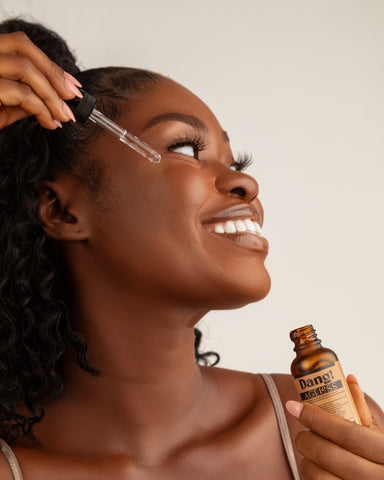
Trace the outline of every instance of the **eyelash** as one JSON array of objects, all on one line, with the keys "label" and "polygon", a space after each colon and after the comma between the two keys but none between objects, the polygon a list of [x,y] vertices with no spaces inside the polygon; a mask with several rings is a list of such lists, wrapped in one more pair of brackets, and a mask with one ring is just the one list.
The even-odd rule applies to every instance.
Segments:
[{"label": "eyelash", "polygon": [[[179,137],[173,144],[168,147],[168,151],[172,151],[174,149],[178,147],[187,146],[191,146],[194,150],[194,158],[199,160],[198,156],[199,152],[205,150],[207,146],[206,140],[200,135],[196,134],[195,136],[191,137]],[[253,162],[253,158],[251,154],[245,152],[243,153],[237,154],[235,161],[231,165],[231,167],[235,167],[235,170],[240,172],[246,170]]]},{"label": "eyelash", "polygon": [[168,147],[168,151],[172,151],[174,149],[178,147],[186,146],[190,146],[193,147],[194,151],[194,158],[198,160],[198,154],[199,152],[204,150],[207,146],[207,144],[204,138],[197,134],[192,137],[179,137],[173,144]]},{"label": "eyelash", "polygon": [[246,152],[242,152],[244,153],[237,154],[235,162],[230,166],[235,168],[236,171],[243,171],[247,169],[253,162],[254,160],[251,154],[250,154]]}]

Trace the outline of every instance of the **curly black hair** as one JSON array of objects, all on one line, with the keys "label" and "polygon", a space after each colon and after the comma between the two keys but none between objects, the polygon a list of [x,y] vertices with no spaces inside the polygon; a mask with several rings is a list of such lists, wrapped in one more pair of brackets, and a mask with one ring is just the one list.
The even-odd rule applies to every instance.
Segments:
[{"label": "curly black hair", "polygon": [[[20,438],[36,439],[32,427],[43,418],[42,400],[48,396],[59,396],[63,388],[62,360],[65,353],[74,352],[79,367],[93,375],[100,373],[90,364],[87,355],[87,341],[72,318],[70,296],[66,290],[65,268],[53,242],[46,236],[39,217],[37,192],[35,188],[40,182],[54,179],[61,172],[74,172],[92,193],[100,188],[102,173],[96,160],[88,157],[86,148],[99,130],[90,121],[83,124],[66,123],[63,128],[52,131],[44,129],[31,117],[20,121],[0,131],[0,380],[0,437],[11,444]],[[98,98],[98,108],[114,120],[120,115],[119,104],[128,102],[164,79],[160,74],[140,69],[113,67],[96,69],[80,72],[75,58],[62,38],[42,25],[18,19],[11,19],[0,24],[0,34],[22,31],[57,64],[77,77],[87,91]],[[195,328],[195,357],[197,362],[204,365],[216,365],[220,357],[214,352],[200,352],[201,332]],[[26,406],[30,414],[20,413]]]}]

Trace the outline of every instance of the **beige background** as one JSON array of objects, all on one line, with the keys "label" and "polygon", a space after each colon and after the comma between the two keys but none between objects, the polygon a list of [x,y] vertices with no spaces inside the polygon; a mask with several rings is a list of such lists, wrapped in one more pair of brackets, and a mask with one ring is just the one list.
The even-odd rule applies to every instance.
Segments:
[{"label": "beige background", "polygon": [[288,372],[293,353],[289,335],[291,329],[309,323],[314,324],[325,344],[337,352],[346,372],[354,372],[367,392],[384,406],[383,344],[384,328],[383,276],[384,268],[384,162],[384,0],[194,0],[129,0],[124,1],[76,0],[1,0],[0,15],[29,14],[61,33],[74,48],[84,68],[112,64],[145,67],[167,74],[189,87],[209,104],[230,135],[234,151],[252,151],[256,160],[250,171],[259,181],[266,214],[265,229],[271,248],[268,265],[274,283],[267,300],[236,311],[214,312],[204,320],[205,345],[222,353],[222,366],[251,371]]}]

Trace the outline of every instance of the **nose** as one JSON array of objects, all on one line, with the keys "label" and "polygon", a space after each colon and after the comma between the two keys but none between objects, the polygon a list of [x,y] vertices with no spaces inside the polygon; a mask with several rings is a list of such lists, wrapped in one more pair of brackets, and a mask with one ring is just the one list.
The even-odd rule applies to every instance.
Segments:
[{"label": "nose", "polygon": [[224,172],[223,170],[216,178],[215,183],[216,190],[221,193],[230,196],[237,197],[245,201],[250,202],[256,198],[259,192],[258,184],[254,178],[242,172],[230,170],[226,168]]}]

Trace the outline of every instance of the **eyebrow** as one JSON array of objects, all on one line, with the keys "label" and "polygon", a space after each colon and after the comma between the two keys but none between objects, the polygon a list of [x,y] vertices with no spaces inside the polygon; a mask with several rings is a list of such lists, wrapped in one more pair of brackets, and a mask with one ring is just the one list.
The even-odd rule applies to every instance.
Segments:
[{"label": "eyebrow", "polygon": [[153,118],[145,125],[144,130],[154,126],[160,123],[170,121],[177,121],[185,123],[192,126],[192,127],[203,131],[207,131],[208,129],[206,125],[203,121],[196,117],[192,115],[184,114],[176,112],[172,112],[166,113],[160,115]]},{"label": "eyebrow", "polygon": [[[148,129],[160,123],[171,121],[177,121],[185,123],[191,126],[196,129],[206,132],[208,131],[206,124],[201,120],[193,115],[185,114],[177,112],[169,112],[157,116],[153,118],[144,126],[144,130]],[[229,138],[227,132],[223,131],[223,137],[225,141],[229,142]]]}]

